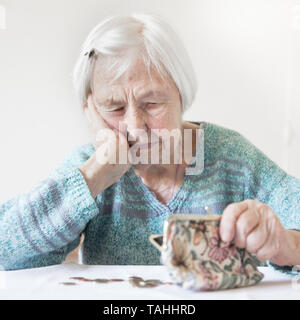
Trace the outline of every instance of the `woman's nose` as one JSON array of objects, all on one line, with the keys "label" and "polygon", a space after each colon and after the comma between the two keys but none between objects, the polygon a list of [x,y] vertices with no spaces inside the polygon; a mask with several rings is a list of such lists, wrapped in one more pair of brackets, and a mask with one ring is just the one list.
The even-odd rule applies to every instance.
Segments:
[{"label": "woman's nose", "polygon": [[146,120],[141,112],[135,107],[129,107],[127,111],[126,115],[124,119],[124,122],[127,128],[129,135],[137,141],[139,139],[137,139],[140,135],[141,131],[139,130],[144,130],[146,134],[147,133],[147,129]]}]

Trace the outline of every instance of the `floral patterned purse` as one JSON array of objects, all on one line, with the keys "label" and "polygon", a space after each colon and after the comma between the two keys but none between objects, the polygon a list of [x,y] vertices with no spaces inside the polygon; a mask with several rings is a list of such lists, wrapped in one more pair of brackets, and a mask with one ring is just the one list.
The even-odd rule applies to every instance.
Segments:
[{"label": "floral patterned purse", "polygon": [[176,282],[186,288],[203,291],[206,290],[218,290],[249,286],[256,284],[263,278],[263,274],[257,270],[257,266],[255,261],[251,254],[244,249],[237,248],[233,243],[226,243],[222,241],[219,234],[220,216],[212,215],[190,214],[174,214],[167,218],[164,225],[164,235],[151,235],[150,240],[153,245],[161,251],[161,263],[169,269],[170,274]]}]

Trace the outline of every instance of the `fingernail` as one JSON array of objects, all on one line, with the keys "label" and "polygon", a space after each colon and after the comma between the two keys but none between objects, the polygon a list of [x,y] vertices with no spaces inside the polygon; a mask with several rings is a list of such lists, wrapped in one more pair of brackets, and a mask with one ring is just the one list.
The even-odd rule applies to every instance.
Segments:
[{"label": "fingernail", "polygon": [[229,242],[230,240],[230,233],[225,231],[222,235],[222,240],[225,242]]}]

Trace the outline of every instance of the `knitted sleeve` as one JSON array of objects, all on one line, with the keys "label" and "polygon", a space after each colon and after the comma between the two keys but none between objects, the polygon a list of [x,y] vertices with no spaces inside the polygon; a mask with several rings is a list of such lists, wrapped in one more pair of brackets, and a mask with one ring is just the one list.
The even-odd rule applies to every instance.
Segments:
[{"label": "knitted sleeve", "polygon": [[[232,142],[229,147],[229,151],[233,157],[233,161],[238,162],[243,173],[245,185],[245,189],[244,199],[254,199],[270,206],[278,216],[283,226],[287,229],[291,229],[300,231],[300,180],[290,175],[282,169],[274,162],[242,135],[234,131]],[[279,266],[267,261],[267,264],[277,270],[293,275],[293,266]]]},{"label": "knitted sleeve", "polygon": [[12,199],[0,205],[0,266],[5,270],[21,269],[38,267],[61,263],[64,260],[68,253],[78,246],[79,242],[80,236],[86,225],[98,212],[98,207],[95,201],[92,197],[83,177],[77,167],[89,158],[84,146],[72,150],[74,151],[62,162],[60,166],[51,173],[48,178],[41,182],[29,192]]}]

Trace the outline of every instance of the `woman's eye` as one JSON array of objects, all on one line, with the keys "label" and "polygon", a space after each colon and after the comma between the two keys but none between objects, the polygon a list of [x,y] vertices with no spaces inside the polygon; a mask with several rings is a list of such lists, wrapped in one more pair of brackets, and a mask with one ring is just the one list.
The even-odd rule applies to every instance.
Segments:
[{"label": "woman's eye", "polygon": [[115,112],[122,111],[124,110],[124,107],[114,107],[109,110]]},{"label": "woman's eye", "polygon": [[147,103],[147,106],[152,107],[153,106],[157,106],[159,104],[157,103]]}]

